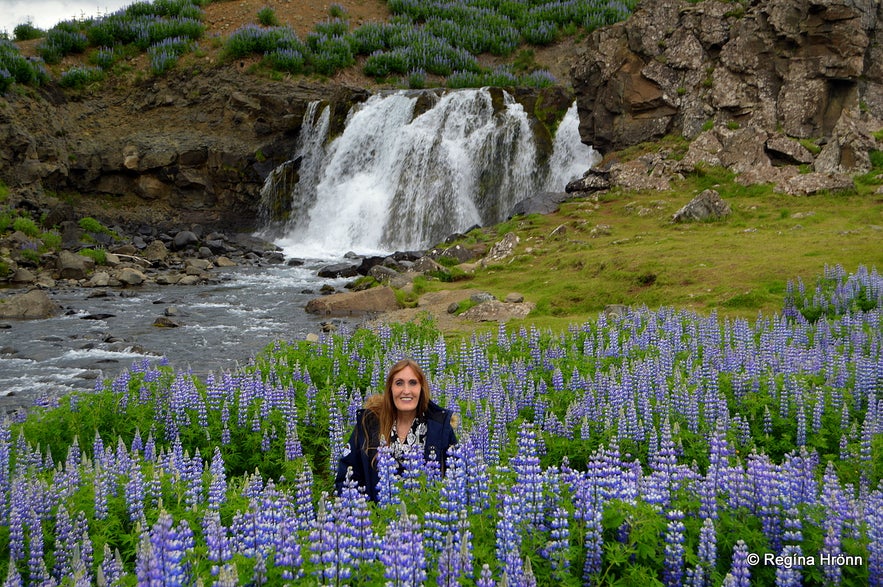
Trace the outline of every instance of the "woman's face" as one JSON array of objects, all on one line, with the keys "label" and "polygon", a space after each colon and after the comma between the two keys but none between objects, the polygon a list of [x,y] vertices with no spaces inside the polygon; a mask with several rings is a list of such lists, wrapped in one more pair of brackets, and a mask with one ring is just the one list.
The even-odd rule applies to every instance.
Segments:
[{"label": "woman's face", "polygon": [[391,390],[395,407],[401,416],[416,416],[417,409],[422,390],[419,380],[414,370],[408,366],[395,373],[392,380]]}]

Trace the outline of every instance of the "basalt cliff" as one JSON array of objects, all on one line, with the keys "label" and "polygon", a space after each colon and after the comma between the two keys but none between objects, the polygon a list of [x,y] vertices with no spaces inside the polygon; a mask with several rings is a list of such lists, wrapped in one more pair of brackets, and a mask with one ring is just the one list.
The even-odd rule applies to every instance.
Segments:
[{"label": "basalt cliff", "polygon": [[[878,148],[883,116],[883,48],[879,26],[883,5],[873,0],[758,0],[751,2],[647,0],[625,22],[593,32],[573,57],[572,84],[579,107],[583,141],[610,156],[598,169],[628,188],[665,188],[665,177],[703,163],[724,165],[736,171],[744,181],[772,182],[791,194],[849,187],[851,175],[869,168],[869,152]],[[257,224],[261,186],[271,171],[292,157],[307,104],[318,99],[332,105],[338,133],[352,105],[369,97],[369,90],[318,82],[265,79],[231,63],[203,71],[179,71],[134,83],[110,80],[97,89],[69,93],[54,86],[14,91],[0,98],[0,176],[16,200],[40,207],[68,200],[80,215],[90,214],[108,222],[191,224],[250,231]],[[615,167],[615,152],[627,146],[673,134],[693,140],[688,155],[677,161],[647,158],[624,169]],[[566,91],[542,99],[542,112],[566,109],[572,94]],[[610,177],[588,177],[567,191],[590,191],[610,185]],[[536,95],[519,97],[530,108],[537,105]]]},{"label": "basalt cliff", "polygon": [[[607,154],[637,143],[656,140],[667,135],[681,135],[694,141],[682,168],[702,162],[724,165],[741,174],[743,181],[773,182],[785,191],[801,193],[800,185],[809,185],[813,178],[797,181],[799,166],[828,177],[868,171],[870,150],[882,148],[874,137],[883,127],[883,33],[878,25],[883,17],[883,5],[874,0],[756,0],[749,2],[651,0],[641,3],[629,20],[592,33],[571,71],[577,97],[583,141]],[[826,184],[821,176],[814,181]]]}]

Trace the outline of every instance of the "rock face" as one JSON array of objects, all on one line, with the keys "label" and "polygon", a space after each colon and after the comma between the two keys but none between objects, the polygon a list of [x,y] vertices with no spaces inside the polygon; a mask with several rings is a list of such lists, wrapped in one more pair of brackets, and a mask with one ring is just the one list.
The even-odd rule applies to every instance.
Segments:
[{"label": "rock face", "polygon": [[40,290],[32,290],[25,293],[11,295],[0,299],[0,318],[31,319],[40,319],[49,317],[54,315],[58,312],[59,308],[49,297],[46,293]]},{"label": "rock face", "polygon": [[[747,4],[708,0],[696,3],[683,0],[657,0],[641,3],[629,20],[594,32],[587,39],[584,54],[571,70],[580,114],[581,139],[603,153],[675,133],[692,139],[712,125],[732,129],[757,129],[765,133],[757,148],[765,158],[812,164],[821,173],[861,172],[869,168],[868,149],[877,148],[870,132],[880,129],[883,114],[883,4],[873,0],[755,0]],[[823,148],[815,158],[781,137],[811,140]]]},{"label": "rock face", "polygon": [[93,195],[95,210],[81,209],[88,204],[86,197],[77,202],[80,215],[92,215],[108,224],[135,221],[151,224],[161,220],[181,225],[195,223],[245,231],[253,229],[263,181],[275,167],[288,160],[294,150],[303,116],[310,102],[321,100],[332,106],[332,123],[338,130],[351,106],[369,97],[367,90],[304,82],[274,82],[238,72],[230,66],[199,74],[183,71],[128,86],[109,82],[93,95],[70,97],[54,87],[26,95],[9,92],[0,98],[0,177],[11,189],[38,196],[46,191]]}]

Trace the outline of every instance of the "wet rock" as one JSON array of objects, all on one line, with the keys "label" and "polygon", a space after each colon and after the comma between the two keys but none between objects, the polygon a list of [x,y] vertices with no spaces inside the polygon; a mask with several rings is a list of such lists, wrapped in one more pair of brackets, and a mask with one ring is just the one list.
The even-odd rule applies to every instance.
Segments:
[{"label": "wet rock", "polygon": [[175,328],[180,327],[180,323],[167,316],[160,316],[155,319],[153,323],[153,327],[166,328]]},{"label": "wet rock", "polygon": [[334,278],[343,277],[347,278],[354,277],[358,274],[356,266],[346,263],[339,263],[325,266],[321,268],[318,273],[318,277],[329,278]]},{"label": "wet rock", "polygon": [[38,319],[47,318],[56,314],[60,309],[58,305],[49,298],[48,294],[40,290],[35,289],[22,294],[14,294],[8,297],[0,298],[0,318],[31,319]]},{"label": "wet rock", "polygon": [[88,314],[80,318],[86,320],[94,320],[96,321],[105,320],[108,318],[115,317],[115,314],[105,313],[96,313],[92,314]]},{"label": "wet rock", "polygon": [[470,249],[459,244],[448,247],[431,249],[426,255],[433,259],[437,260],[443,257],[449,257],[457,260],[458,263],[463,263],[471,261],[476,258],[475,252]]},{"label": "wet rock", "polygon": [[561,204],[575,196],[565,192],[541,192],[518,202],[512,209],[509,215],[510,218],[518,215],[537,214],[549,214],[558,210]]}]

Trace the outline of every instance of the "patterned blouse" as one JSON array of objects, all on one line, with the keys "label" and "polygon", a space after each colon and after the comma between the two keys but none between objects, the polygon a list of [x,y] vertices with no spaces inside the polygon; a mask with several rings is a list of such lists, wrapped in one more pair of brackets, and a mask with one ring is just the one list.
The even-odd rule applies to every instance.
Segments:
[{"label": "patterned blouse", "polygon": [[393,455],[398,463],[402,466],[404,454],[413,450],[419,450],[418,454],[422,456],[425,439],[427,432],[427,426],[425,417],[419,417],[414,420],[408,434],[404,440],[399,439],[397,432],[397,426],[395,421],[391,429],[390,437],[392,441],[390,445]]}]

